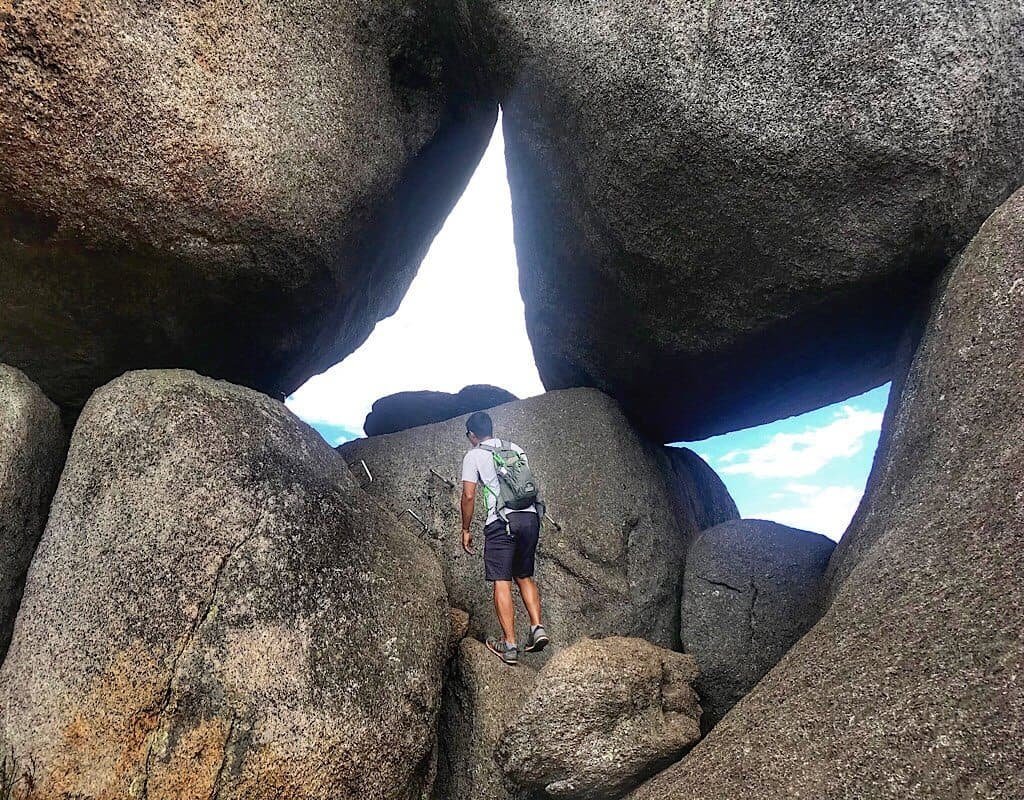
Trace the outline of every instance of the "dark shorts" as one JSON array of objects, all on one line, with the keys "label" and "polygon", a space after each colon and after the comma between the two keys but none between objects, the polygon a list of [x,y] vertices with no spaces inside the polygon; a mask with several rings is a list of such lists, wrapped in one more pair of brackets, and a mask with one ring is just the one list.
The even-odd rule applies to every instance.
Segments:
[{"label": "dark shorts", "polygon": [[534,576],[535,557],[540,531],[540,520],[538,514],[531,512],[511,512],[507,514],[508,526],[500,519],[484,528],[485,545],[484,550],[485,576],[487,581],[506,581]]}]

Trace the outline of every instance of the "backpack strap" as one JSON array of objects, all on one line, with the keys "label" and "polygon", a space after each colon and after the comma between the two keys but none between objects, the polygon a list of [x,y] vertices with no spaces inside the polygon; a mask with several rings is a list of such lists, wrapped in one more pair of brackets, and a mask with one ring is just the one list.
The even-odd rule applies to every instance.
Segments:
[{"label": "backpack strap", "polygon": [[[486,507],[488,495],[493,495],[495,500],[495,512],[499,518],[505,520],[504,511],[500,494],[495,494],[486,484],[481,482],[481,487],[483,491]],[[491,454],[496,467],[505,464],[498,452],[499,448],[481,443],[476,447]],[[504,441],[500,444],[504,445]]]}]

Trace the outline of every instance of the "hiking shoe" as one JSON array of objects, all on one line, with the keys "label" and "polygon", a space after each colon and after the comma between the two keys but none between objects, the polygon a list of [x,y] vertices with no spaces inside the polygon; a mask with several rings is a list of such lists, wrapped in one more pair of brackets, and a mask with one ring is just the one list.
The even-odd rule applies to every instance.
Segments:
[{"label": "hiking shoe", "polygon": [[550,640],[543,626],[538,625],[530,631],[524,650],[527,652],[540,652],[549,644]]},{"label": "hiking shoe", "polygon": [[503,640],[497,640],[489,638],[486,642],[486,646],[491,652],[497,656],[508,666],[517,666],[518,662],[518,649],[515,645],[511,645]]}]

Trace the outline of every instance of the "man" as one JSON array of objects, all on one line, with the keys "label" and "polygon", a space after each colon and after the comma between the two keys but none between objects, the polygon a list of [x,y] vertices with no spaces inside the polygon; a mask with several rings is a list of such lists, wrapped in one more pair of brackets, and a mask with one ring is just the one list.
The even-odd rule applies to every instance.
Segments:
[{"label": "man", "polygon": [[[533,578],[536,551],[540,530],[540,516],[534,504],[520,511],[505,511],[499,508],[501,489],[493,454],[488,448],[502,448],[501,439],[494,438],[492,420],[486,412],[477,412],[468,417],[466,434],[472,447],[463,460],[461,509],[462,521],[462,546],[466,553],[474,555],[471,527],[478,484],[483,488],[487,512],[484,530],[485,579],[493,584],[494,605],[503,635],[501,640],[488,639],[487,647],[507,665],[514,666],[518,663],[518,649],[515,636],[515,610],[511,583],[516,582],[529,616],[531,627],[525,647],[525,652],[539,652],[550,642],[541,620],[541,603],[538,588]],[[509,443],[513,450],[526,459],[525,453],[517,445]]]}]

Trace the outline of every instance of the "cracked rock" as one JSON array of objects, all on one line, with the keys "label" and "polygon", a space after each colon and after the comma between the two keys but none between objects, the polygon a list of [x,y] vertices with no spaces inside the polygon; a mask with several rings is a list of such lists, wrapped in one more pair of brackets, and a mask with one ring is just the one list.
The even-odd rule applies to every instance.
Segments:
[{"label": "cracked rock", "polygon": [[681,618],[681,635],[684,651],[695,656],[702,671],[696,685],[704,711],[702,726],[706,732],[725,715],[817,620],[821,610],[823,576],[835,545],[827,537],[766,521],[749,519],[725,522],[701,533],[689,550],[684,576]]},{"label": "cracked rock", "polygon": [[275,798],[404,800],[429,794],[433,777],[436,721],[451,622],[439,565],[429,550],[360,489],[337,454],[281,404],[253,391],[180,371],[132,372],[97,391],[78,420],[62,480],[29,573],[14,638],[0,673],[0,741],[33,776],[32,799],[215,797],[225,800]]}]

